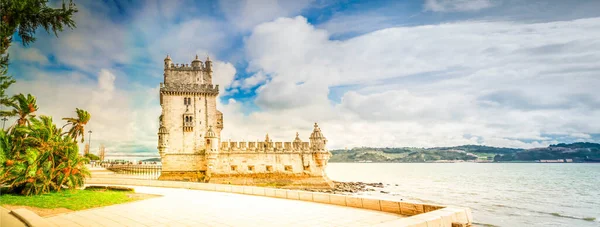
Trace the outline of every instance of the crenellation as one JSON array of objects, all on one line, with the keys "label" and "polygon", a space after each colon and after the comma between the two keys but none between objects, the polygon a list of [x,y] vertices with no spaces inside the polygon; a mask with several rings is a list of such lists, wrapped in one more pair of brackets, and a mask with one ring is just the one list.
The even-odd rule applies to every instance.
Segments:
[{"label": "crenellation", "polygon": [[266,148],[265,142],[258,142],[257,145],[257,151],[264,151]]},{"label": "crenellation", "polygon": [[289,183],[287,179],[297,179],[302,182],[298,185],[312,184],[316,186],[329,188],[334,185],[325,175],[325,166],[331,154],[324,146],[327,142],[316,123],[308,142],[303,142],[298,133],[292,142],[273,142],[267,133],[264,140],[248,142],[226,141],[221,139],[221,132],[224,128],[224,121],[223,114],[217,108],[217,100],[219,93],[219,85],[212,84],[213,74],[212,63],[208,57],[204,63],[197,57],[190,63],[173,63],[168,55],[164,65],[164,80],[160,85],[160,102],[162,110],[159,132],[158,147],[163,167],[160,179],[179,180],[192,180],[210,182],[222,182],[232,177],[239,179],[248,179],[239,182],[285,182]]},{"label": "crenellation", "polygon": [[302,142],[302,150],[310,150],[310,143],[308,142]]},{"label": "crenellation", "polygon": [[229,148],[229,143],[227,142],[221,142],[221,149],[224,150]]}]

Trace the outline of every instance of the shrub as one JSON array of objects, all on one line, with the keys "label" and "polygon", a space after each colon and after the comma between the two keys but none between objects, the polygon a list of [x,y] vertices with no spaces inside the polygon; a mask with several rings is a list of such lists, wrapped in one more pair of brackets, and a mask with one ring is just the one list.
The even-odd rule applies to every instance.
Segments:
[{"label": "shrub", "polygon": [[63,135],[62,131],[53,124],[51,117],[43,116],[38,118],[34,117],[29,117],[30,125],[15,125],[7,131],[0,131],[0,184],[7,184],[11,192],[27,195],[46,193],[53,191],[59,191],[64,188],[75,188],[83,186],[85,177],[90,175],[84,164],[88,159],[80,156],[78,144],[69,135]]}]

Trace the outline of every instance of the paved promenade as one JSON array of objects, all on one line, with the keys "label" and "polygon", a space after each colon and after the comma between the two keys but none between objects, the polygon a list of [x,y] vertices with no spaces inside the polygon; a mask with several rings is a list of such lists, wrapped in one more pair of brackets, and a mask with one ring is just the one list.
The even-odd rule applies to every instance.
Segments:
[{"label": "paved promenade", "polygon": [[398,219],[399,215],[376,211],[302,201],[217,192],[185,189],[126,186],[135,188],[138,193],[156,194],[164,196],[130,203],[99,208],[63,214],[45,218],[58,226],[369,226]]}]

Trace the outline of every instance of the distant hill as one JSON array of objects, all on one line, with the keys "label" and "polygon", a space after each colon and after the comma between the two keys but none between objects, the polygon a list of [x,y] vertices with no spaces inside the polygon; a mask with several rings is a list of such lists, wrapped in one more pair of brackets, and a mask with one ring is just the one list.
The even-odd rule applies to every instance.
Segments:
[{"label": "distant hill", "polygon": [[579,143],[566,144],[562,143],[554,145],[551,145],[545,148],[534,148],[510,154],[495,155],[494,161],[504,162],[505,161],[534,161],[541,160],[564,159],[572,159],[576,162],[582,162],[600,159],[600,144],[585,142],[577,142]]},{"label": "distant hill", "polygon": [[466,145],[451,147],[419,148],[410,147],[392,148],[388,147],[384,148],[362,147],[354,148],[350,150],[332,150],[333,157],[328,162],[421,162],[452,161],[463,160],[461,161],[486,160],[499,162],[512,161],[536,161],[542,159],[572,159],[575,161],[583,161],[596,159],[600,158],[600,144],[594,143],[578,143],[566,144],[562,143],[543,148],[527,149],[507,148],[476,145]]},{"label": "distant hill", "polygon": [[140,160],[143,162],[159,162],[162,160],[159,158],[149,158],[151,159]]}]

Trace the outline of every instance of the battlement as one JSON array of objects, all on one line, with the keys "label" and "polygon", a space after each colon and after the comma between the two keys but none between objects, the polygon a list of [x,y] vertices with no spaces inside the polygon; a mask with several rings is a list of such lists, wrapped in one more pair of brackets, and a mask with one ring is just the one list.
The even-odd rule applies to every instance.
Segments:
[{"label": "battlement", "polygon": [[170,84],[160,83],[160,92],[164,94],[201,94],[218,95],[219,91],[219,85],[207,84]]},{"label": "battlement", "polygon": [[167,69],[167,70],[180,71],[206,71],[207,69],[200,61],[199,64],[195,66],[188,64],[178,64],[172,63]]},{"label": "battlement", "polygon": [[167,56],[164,60],[164,67],[165,71],[204,71],[210,73],[212,73],[212,62],[211,62],[209,57],[207,55],[207,59],[204,63],[200,60],[199,59],[197,54],[195,58],[191,63],[191,64],[184,63],[178,64],[180,63],[172,63],[172,61],[169,55],[167,55]]},{"label": "battlement", "polygon": [[220,152],[263,152],[286,153],[311,152],[311,147],[309,142],[266,142],[262,141],[252,142],[221,142]]}]

